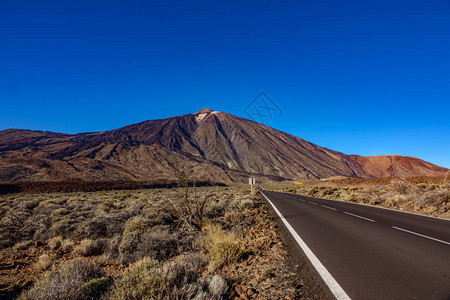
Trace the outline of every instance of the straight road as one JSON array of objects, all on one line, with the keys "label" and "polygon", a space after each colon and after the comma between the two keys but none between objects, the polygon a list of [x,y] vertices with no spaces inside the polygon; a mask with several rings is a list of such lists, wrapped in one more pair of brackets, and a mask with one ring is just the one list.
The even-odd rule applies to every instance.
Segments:
[{"label": "straight road", "polygon": [[450,299],[450,221],[369,206],[338,201],[314,198],[293,194],[259,190],[274,208],[286,226],[337,299]]}]

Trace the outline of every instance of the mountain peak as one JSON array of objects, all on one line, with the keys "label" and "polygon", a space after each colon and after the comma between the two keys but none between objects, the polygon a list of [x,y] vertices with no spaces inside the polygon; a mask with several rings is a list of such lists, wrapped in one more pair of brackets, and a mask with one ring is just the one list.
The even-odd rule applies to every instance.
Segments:
[{"label": "mountain peak", "polygon": [[195,117],[197,122],[201,122],[203,120],[208,116],[213,115],[219,113],[218,111],[214,111],[209,108],[204,108],[199,111],[195,113],[194,114]]},{"label": "mountain peak", "polygon": [[209,108],[202,108],[201,110],[195,113],[196,114],[208,114],[213,112],[214,111]]}]

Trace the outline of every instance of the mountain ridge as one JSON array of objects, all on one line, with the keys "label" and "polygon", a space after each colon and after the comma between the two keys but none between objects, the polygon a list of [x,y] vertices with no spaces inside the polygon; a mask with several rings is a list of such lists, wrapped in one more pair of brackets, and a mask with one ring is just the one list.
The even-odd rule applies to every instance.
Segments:
[{"label": "mountain ridge", "polygon": [[[384,169],[389,167],[384,160],[381,169],[376,169],[377,161],[354,155],[346,155],[340,152],[316,145],[300,138],[259,123],[226,113],[205,108],[195,113],[155,120],[149,120],[106,131],[72,134],[15,129],[0,130],[0,181],[71,180],[109,180],[113,179],[152,180],[174,178],[176,172],[180,171],[193,178],[225,183],[238,182],[245,182],[248,176],[257,177],[259,181],[282,180],[298,180],[312,178],[324,178],[334,176],[361,177],[383,176],[390,173]],[[396,164],[396,168],[405,176],[413,176],[417,173],[440,174],[448,169],[426,163],[414,163],[415,168],[409,172],[403,170],[408,163]]]}]

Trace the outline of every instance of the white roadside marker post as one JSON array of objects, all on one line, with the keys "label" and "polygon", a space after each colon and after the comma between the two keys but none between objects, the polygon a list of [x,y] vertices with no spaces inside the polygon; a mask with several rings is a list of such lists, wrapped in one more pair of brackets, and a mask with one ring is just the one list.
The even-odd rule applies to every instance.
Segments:
[{"label": "white roadside marker post", "polygon": [[252,188],[254,183],[255,185],[255,178],[249,178],[249,183],[251,186],[251,196],[253,193],[253,189]]}]

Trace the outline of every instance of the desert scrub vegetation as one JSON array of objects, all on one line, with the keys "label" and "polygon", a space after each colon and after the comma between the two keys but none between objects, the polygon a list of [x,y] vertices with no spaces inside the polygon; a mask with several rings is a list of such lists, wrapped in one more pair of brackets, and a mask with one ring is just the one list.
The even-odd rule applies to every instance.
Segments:
[{"label": "desert scrub vegetation", "polygon": [[258,197],[250,196],[248,187],[199,187],[184,188],[98,191],[92,192],[17,193],[0,196],[0,298],[45,299],[139,299],[221,299],[241,297],[297,297],[301,291],[295,287],[293,276],[288,269],[288,264],[284,261],[286,254],[269,210]]},{"label": "desert scrub vegetation", "polygon": [[57,265],[49,272],[44,275],[41,279],[36,282],[34,286],[20,295],[19,299],[23,300],[32,299],[46,300],[51,299],[94,299],[106,291],[109,285],[110,278],[105,277],[101,269],[85,259],[74,259]]},{"label": "desert scrub vegetation", "polygon": [[281,191],[301,194],[313,197],[332,199],[379,206],[443,218],[450,219],[450,175],[445,176],[425,177],[366,179],[352,179],[317,181],[310,181],[301,186],[281,186],[271,185],[271,189]]},{"label": "desert scrub vegetation", "polygon": [[224,279],[217,275],[203,279],[187,257],[183,256],[176,260],[163,263],[146,257],[137,262],[132,269],[125,273],[120,279],[116,281],[112,289],[109,294],[109,298],[113,300],[126,299],[223,299],[227,293],[228,285]]},{"label": "desert scrub vegetation", "polygon": [[206,237],[198,243],[206,252],[210,257],[210,269],[213,270],[238,261],[244,255],[244,241],[242,237],[233,232],[224,231],[221,226],[217,224],[208,224],[203,227],[204,232],[206,232]]}]

